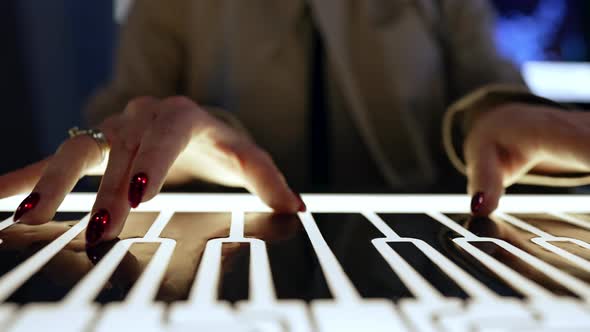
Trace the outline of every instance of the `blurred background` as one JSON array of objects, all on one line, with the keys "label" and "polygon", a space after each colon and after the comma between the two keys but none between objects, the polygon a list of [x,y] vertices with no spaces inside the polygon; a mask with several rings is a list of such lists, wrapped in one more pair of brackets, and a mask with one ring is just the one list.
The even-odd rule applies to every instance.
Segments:
[{"label": "blurred background", "polygon": [[[65,137],[70,127],[82,124],[81,110],[89,96],[97,86],[108,80],[118,33],[118,23],[124,16],[130,0],[114,1],[88,1],[66,0],[38,1],[30,0],[2,0],[0,4],[0,32],[3,42],[0,80],[2,89],[3,118],[0,122],[0,150],[4,151],[0,168],[1,174],[51,154]],[[586,0],[493,0],[498,12],[495,33],[499,50],[520,67],[527,82],[536,93],[562,101],[576,103],[587,109],[590,102],[590,1]]]}]

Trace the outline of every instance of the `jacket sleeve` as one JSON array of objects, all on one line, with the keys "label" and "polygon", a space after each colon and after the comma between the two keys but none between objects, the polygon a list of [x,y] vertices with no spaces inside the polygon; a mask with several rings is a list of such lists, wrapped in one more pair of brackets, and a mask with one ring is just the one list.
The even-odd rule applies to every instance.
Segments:
[{"label": "jacket sleeve", "polygon": [[510,84],[523,87],[524,83],[518,69],[513,63],[498,53],[494,37],[495,13],[488,0],[442,0],[440,5],[441,17],[439,34],[446,52],[447,73],[451,98],[456,99],[466,95],[475,90],[490,84]]},{"label": "jacket sleeve", "polygon": [[[466,167],[461,155],[463,137],[466,137],[478,115],[502,104],[514,102],[535,104],[567,109],[564,105],[532,94],[526,86],[516,66],[499,54],[494,41],[494,12],[487,0],[441,0],[441,38],[446,50],[446,58],[450,93],[454,100],[445,113],[442,125],[443,143],[445,151],[451,162],[457,170],[464,174]],[[580,185],[580,178],[564,178],[527,174],[520,179],[519,183],[529,184],[563,186]]]}]

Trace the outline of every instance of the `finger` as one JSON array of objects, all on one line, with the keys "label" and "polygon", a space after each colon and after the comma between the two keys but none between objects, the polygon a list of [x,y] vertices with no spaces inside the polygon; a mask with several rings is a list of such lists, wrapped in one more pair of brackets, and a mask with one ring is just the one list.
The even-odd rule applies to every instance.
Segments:
[{"label": "finger", "polygon": [[478,138],[467,142],[465,154],[467,165],[468,187],[468,192],[472,195],[471,208],[474,215],[483,216],[487,216],[497,208],[501,196],[504,192],[504,188],[508,187],[514,183],[523,175],[530,171],[538,161],[533,150],[529,151],[525,154],[520,149],[516,148],[511,149],[495,142],[491,139],[486,139],[486,135],[482,135]]},{"label": "finger", "polygon": [[305,211],[306,207],[300,196],[291,190],[286,180],[269,155],[254,144],[246,142],[232,145],[226,145],[223,143],[217,143],[218,148],[234,159],[244,179],[245,187],[251,192],[259,196],[269,207],[278,212],[291,213],[299,211]]},{"label": "finger", "polygon": [[472,195],[471,206],[471,210],[474,215],[481,216],[486,216],[496,209],[500,198],[504,190],[503,182],[504,180],[498,156],[493,145],[482,145],[477,147],[477,150],[473,150],[466,154],[468,185],[468,193]]},{"label": "finger", "polygon": [[102,241],[116,238],[121,231],[129,212],[129,208],[126,198],[128,187],[129,172],[138,150],[145,128],[149,127],[153,119],[155,99],[149,98],[140,98],[132,101],[128,104],[122,117],[118,132],[114,134],[111,143],[111,149],[106,169],[100,185],[92,211],[92,215],[86,231],[87,246],[93,246]]},{"label": "finger", "polygon": [[3,198],[23,193],[30,192],[35,185],[39,180],[45,168],[52,158],[47,156],[47,158],[29,165],[23,168],[4,174],[0,176],[0,198]]},{"label": "finger", "polygon": [[128,206],[137,207],[141,202],[151,199],[161,190],[168,172],[177,158],[186,148],[192,137],[197,135],[206,126],[204,122],[208,121],[206,117],[202,117],[197,105],[187,98],[181,97],[172,97],[161,102],[158,106],[158,115],[143,137],[131,171],[131,176],[126,179],[129,184],[127,194]]},{"label": "finger", "polygon": [[100,149],[94,140],[90,137],[86,135],[81,135],[66,140],[46,164],[41,176],[33,189],[31,194],[20,204],[15,213],[14,219],[26,224],[39,224],[44,223],[52,219],[57,209],[65,197],[73,188],[79,179],[84,175],[86,170],[92,166],[99,163],[102,157]]}]

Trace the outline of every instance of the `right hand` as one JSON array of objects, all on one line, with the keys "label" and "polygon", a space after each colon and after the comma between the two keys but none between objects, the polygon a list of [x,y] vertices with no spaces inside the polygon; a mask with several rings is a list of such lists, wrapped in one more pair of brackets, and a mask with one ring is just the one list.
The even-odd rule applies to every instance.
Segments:
[{"label": "right hand", "polygon": [[[130,102],[123,113],[108,118],[98,127],[106,136],[110,146],[110,154],[93,209],[86,235],[87,243],[93,245],[101,241],[116,238],[121,231],[131,207],[154,197],[161,189],[166,179],[177,182],[192,179],[202,179],[223,185],[244,187],[258,196],[275,211],[282,212],[305,211],[305,206],[300,197],[290,189],[285,179],[268,154],[260,148],[246,135],[233,129],[203,110],[189,99],[184,97],[172,97],[162,100],[143,96]],[[95,141],[86,135],[67,139],[52,156],[19,170],[0,176],[0,198],[32,190],[33,194],[23,201],[15,214],[15,219],[27,224],[41,224],[50,220],[65,197],[73,188],[77,181],[100,162],[101,154]],[[146,179],[145,183],[138,182],[138,178]]]}]

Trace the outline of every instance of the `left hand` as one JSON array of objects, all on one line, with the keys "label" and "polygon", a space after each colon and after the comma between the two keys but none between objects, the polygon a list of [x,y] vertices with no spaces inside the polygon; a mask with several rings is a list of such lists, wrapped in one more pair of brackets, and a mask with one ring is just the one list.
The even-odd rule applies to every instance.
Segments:
[{"label": "left hand", "polygon": [[486,216],[496,209],[504,189],[518,181],[520,177],[529,172],[548,174],[554,173],[590,172],[590,149],[588,145],[590,138],[590,113],[578,112],[568,112],[551,107],[516,103],[511,103],[499,106],[480,115],[476,120],[465,141],[464,152],[468,182],[468,192],[473,196],[471,208],[474,215]]}]

